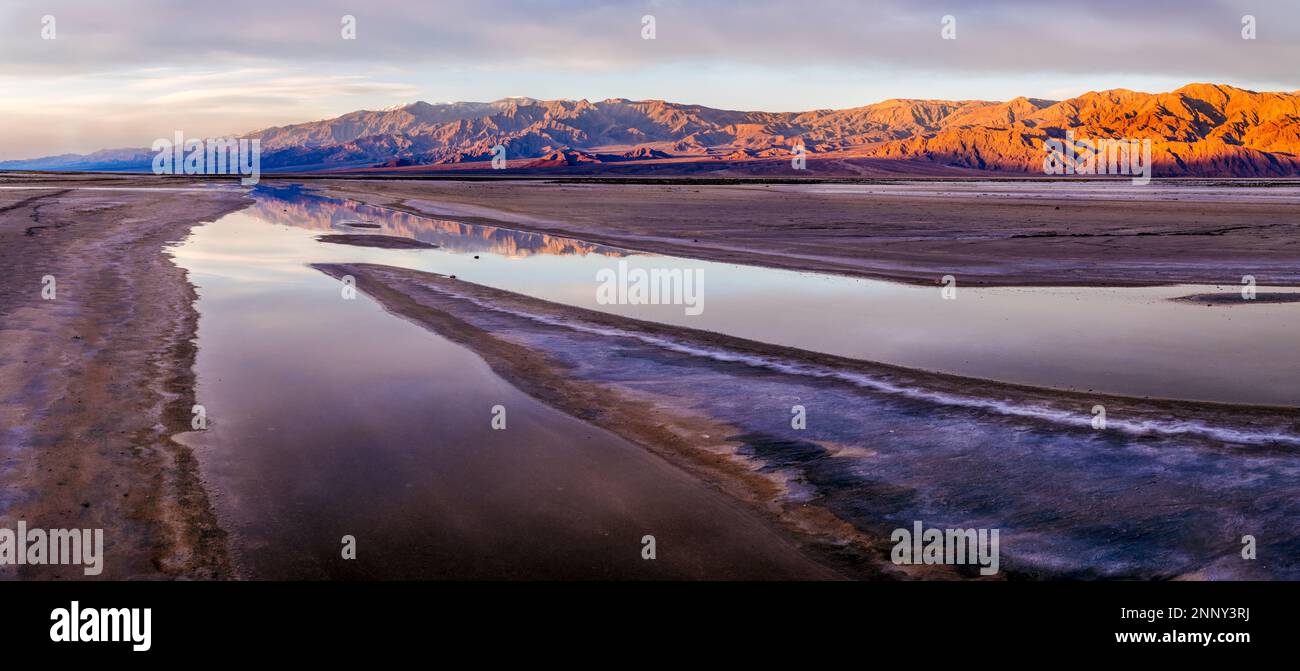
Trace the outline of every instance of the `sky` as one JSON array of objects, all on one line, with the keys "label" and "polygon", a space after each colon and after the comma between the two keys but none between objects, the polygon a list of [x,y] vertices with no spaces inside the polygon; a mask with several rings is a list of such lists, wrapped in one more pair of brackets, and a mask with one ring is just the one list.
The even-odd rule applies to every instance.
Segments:
[{"label": "sky", "polygon": [[[0,6],[0,160],[121,147],[148,147],[155,138],[220,136],[416,101],[489,101],[515,95],[544,99],[662,99],[729,109],[780,111],[857,107],[890,98],[1009,99],[1020,95],[1058,100],[1093,90],[1121,88],[1152,92],[1172,90],[1191,82],[1224,83],[1255,90],[1300,91],[1300,1],[1294,0],[946,0],[303,0],[172,0],[5,0]],[[1254,16],[1255,39],[1242,39],[1244,15]],[[345,16],[354,18],[355,39],[345,39]],[[653,17],[654,39],[644,39],[646,15]],[[955,28],[955,39],[943,39],[945,25]]]}]

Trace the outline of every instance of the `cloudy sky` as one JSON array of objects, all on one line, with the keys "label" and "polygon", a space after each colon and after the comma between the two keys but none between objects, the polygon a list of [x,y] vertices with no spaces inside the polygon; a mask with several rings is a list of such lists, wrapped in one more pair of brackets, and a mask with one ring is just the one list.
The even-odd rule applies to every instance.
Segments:
[{"label": "cloudy sky", "polygon": [[[656,98],[734,109],[782,111],[859,106],[887,98],[1006,99],[1020,95],[1056,99],[1113,87],[1163,92],[1193,81],[1226,83],[1257,90],[1296,91],[1300,85],[1300,3],[1295,0],[977,0],[424,0],[198,1],[3,0],[0,20],[0,160],[126,146],[145,146],[178,130],[194,136],[223,135],[413,101],[492,100],[517,94],[537,98]],[[1242,16],[1255,16],[1256,40],[1242,40]],[[941,39],[943,16],[954,16],[957,40]],[[356,40],[343,39],[343,16],[355,16]],[[655,40],[642,39],[644,15],[654,16]]]}]

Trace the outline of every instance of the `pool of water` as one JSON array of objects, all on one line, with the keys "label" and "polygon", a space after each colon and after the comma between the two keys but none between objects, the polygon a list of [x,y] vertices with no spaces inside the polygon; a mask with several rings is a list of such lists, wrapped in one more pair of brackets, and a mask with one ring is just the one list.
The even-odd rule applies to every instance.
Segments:
[{"label": "pool of water", "polygon": [[[469,350],[383,311],[363,294],[344,300],[337,281],[306,266],[309,262],[356,261],[420,265],[423,252],[356,248],[316,242],[314,231],[273,223],[265,203],[200,227],[171,252],[197,288],[199,315],[196,396],[206,415],[208,427],[178,437],[194,450],[223,526],[232,532],[238,562],[247,575],[262,578],[781,578],[822,576],[824,572],[744,507],[639,447],[542,404],[503,381]],[[644,536],[655,536],[658,554],[653,561],[642,558]],[[343,559],[344,536],[355,538],[356,559]],[[505,429],[493,428],[496,405],[505,410]]]}]

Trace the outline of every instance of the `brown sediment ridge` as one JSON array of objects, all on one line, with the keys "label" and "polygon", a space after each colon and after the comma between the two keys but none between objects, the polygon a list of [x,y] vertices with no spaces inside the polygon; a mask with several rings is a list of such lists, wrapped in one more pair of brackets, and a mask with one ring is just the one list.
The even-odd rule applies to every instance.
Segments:
[{"label": "brown sediment ridge", "polygon": [[1198,303],[1213,306],[1227,306],[1261,304],[1275,304],[1300,302],[1300,292],[1274,292],[1258,293],[1249,299],[1245,298],[1239,290],[1235,292],[1194,294],[1185,296],[1176,297],[1170,300],[1192,303]]},{"label": "brown sediment ridge", "polygon": [[379,302],[385,309],[475,351],[499,375],[530,395],[572,416],[610,430],[668,460],[717,489],[749,505],[780,531],[792,536],[802,550],[821,563],[850,577],[876,579],[899,577],[951,576],[943,567],[894,567],[887,562],[888,546],[880,539],[864,534],[820,507],[784,505],[780,500],[780,483],[737,462],[729,452],[695,449],[694,437],[705,435],[723,436],[736,433],[723,423],[708,417],[682,412],[668,413],[648,398],[640,398],[603,384],[572,380],[549,356],[467,322],[444,304],[433,304],[428,294],[415,295],[411,283],[454,283],[458,289],[467,287],[493,294],[513,295],[463,283],[440,275],[369,264],[312,264],[316,268],[336,278],[351,274],[358,279],[358,288]]},{"label": "brown sediment ridge", "polygon": [[325,194],[418,215],[562,236],[616,247],[697,259],[933,285],[951,273],[965,286],[1142,286],[1180,284],[1237,284],[1243,274],[1253,275],[1260,286],[1300,286],[1300,222],[1293,216],[1300,203],[1300,182],[1278,182],[1265,189],[1221,181],[1213,183],[1171,182],[1136,188],[1121,182],[1072,182],[1060,180],[773,184],[755,183],[596,183],[505,180],[487,181],[319,180],[311,184]]},{"label": "brown sediment ridge", "polygon": [[[171,437],[190,428],[194,396],[197,313],[193,306],[196,295],[184,272],[165,255],[163,248],[184,238],[192,226],[246,206],[249,202],[240,191],[209,189],[190,191],[89,191],[75,186],[160,186],[157,179],[86,178],[51,181],[49,190],[0,192],[0,262],[10,278],[0,289],[0,456],[11,466],[0,473],[1,527],[26,521],[28,528],[103,528],[105,542],[102,579],[143,578],[223,578],[232,575],[224,533],[216,522],[193,454]],[[15,576],[30,579],[84,579],[81,565],[18,567]],[[43,277],[55,278],[55,300],[42,300]]]},{"label": "brown sediment ridge", "polygon": [[316,240],[328,243],[390,249],[435,249],[437,245],[409,238],[385,235],[355,234],[327,234],[317,236]]},{"label": "brown sediment ridge", "polygon": [[[604,327],[739,353],[839,371],[863,373],[898,385],[966,397],[986,398],[1066,410],[1078,417],[1090,418],[1089,409],[1098,403],[1131,419],[1166,419],[1195,420],[1237,426],[1269,427],[1292,435],[1300,431],[1292,409],[1168,401],[1073,393],[919,371],[754,342],[714,333],[661,325],[557,304],[429,273],[372,264],[317,264],[317,268],[335,277],[353,275],[359,288],[391,312],[473,349],[502,377],[546,403],[620,435],[648,449],[761,512],[825,563],[859,577],[954,577],[944,570],[902,571],[888,563],[888,540],[862,531],[820,506],[782,497],[784,482],[779,473],[759,472],[751,461],[738,454],[741,430],[633,386],[572,379],[564,363],[513,338],[509,331],[490,331],[470,322],[487,305],[513,313],[541,315],[558,323]],[[1188,437],[1206,448],[1261,452],[1291,449],[1276,445],[1225,445],[1213,439]],[[1014,421],[1034,422],[1033,417],[1021,417]]]},{"label": "brown sediment ridge", "polygon": [[[430,300],[443,309],[457,305],[454,301],[438,300],[438,293],[420,290],[424,286],[442,290],[443,296],[464,297],[497,308],[526,314],[539,315],[722,349],[732,353],[807,365],[821,370],[864,374],[899,387],[921,389],[962,398],[1004,399],[1045,408],[1080,408],[1085,417],[1095,403],[1124,408],[1127,415],[1147,420],[1175,416],[1184,420],[1201,420],[1227,426],[1274,429],[1300,439],[1300,421],[1292,407],[1225,403],[1070,391],[942,373],[770,344],[712,332],[639,320],[553,302],[459,280],[452,276],[382,265],[361,263],[357,264],[312,264],[335,277],[348,273],[373,280],[368,286],[357,286],[367,293],[381,292],[384,298],[395,300],[400,295],[407,301],[428,308]],[[1270,444],[1259,444],[1258,449],[1274,449]],[[421,303],[407,293],[416,291]]]}]

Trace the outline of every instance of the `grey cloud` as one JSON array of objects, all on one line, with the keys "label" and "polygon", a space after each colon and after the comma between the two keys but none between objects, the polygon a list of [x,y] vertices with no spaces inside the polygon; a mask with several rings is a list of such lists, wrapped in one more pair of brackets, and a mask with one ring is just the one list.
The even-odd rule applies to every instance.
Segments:
[{"label": "grey cloud", "polygon": [[[1030,2],[1013,0],[848,2],[831,0],[531,1],[480,0],[475,2],[364,0],[283,3],[243,0],[210,3],[131,0],[110,3],[55,0],[40,2],[18,1],[0,10],[0,73],[27,74],[105,71],[125,67],[273,62],[328,67],[331,63],[416,68],[459,67],[632,68],[666,64],[737,64],[763,67],[820,66],[850,69],[882,66],[962,73],[1009,74],[1039,72],[1161,75],[1199,80],[1294,81],[1294,63],[1300,62],[1300,3],[1283,0]],[[39,40],[40,15],[55,15],[59,38],[52,42]],[[1258,40],[1240,39],[1240,16],[1248,13],[1258,17]],[[658,39],[640,40],[640,16],[649,13],[657,17]],[[940,16],[957,16],[958,40],[939,40]],[[358,40],[340,39],[340,16],[357,16]]]}]

